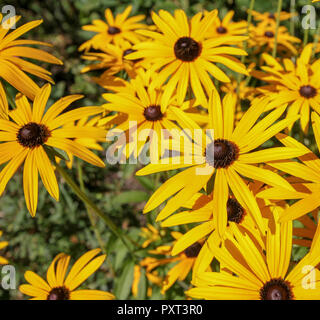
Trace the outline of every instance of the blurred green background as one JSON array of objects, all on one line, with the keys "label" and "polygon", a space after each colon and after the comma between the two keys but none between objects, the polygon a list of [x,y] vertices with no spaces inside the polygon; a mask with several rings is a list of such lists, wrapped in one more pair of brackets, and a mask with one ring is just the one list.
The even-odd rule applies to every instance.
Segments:
[{"label": "blurred green background", "polygon": [[[81,105],[100,105],[104,102],[100,94],[104,91],[90,80],[90,74],[79,74],[85,64],[78,49],[83,42],[91,37],[92,33],[81,30],[81,26],[88,24],[94,19],[104,19],[104,10],[109,7],[115,14],[123,11],[130,3],[133,7],[132,15],[143,13],[147,16],[146,22],[151,24],[150,11],[164,9],[172,11],[177,8],[183,8],[190,16],[204,9],[211,10],[217,7],[222,18],[228,10],[235,10],[235,20],[246,19],[246,11],[249,6],[249,0],[210,1],[202,0],[195,1],[143,0],[128,1],[108,0],[55,0],[39,1],[22,0],[18,1],[0,1],[0,8],[7,3],[16,7],[16,13],[22,17],[17,26],[32,20],[43,19],[43,23],[26,34],[24,38],[45,41],[53,44],[52,48],[44,48],[65,62],[63,66],[43,65],[51,71],[55,84],[51,98],[51,102],[63,96],[71,94],[84,94],[85,98],[81,100]],[[99,246],[98,242],[84,206],[59,176],[60,202],[54,202],[40,183],[38,212],[35,218],[31,218],[25,206],[22,188],[21,170],[9,183],[4,195],[0,199],[0,228],[4,233],[1,240],[9,241],[9,246],[1,252],[17,270],[17,285],[24,283],[23,274],[26,270],[32,270],[40,275],[44,276],[49,265],[56,254],[63,252],[72,255],[72,262],[88,250]],[[113,221],[118,226],[134,240],[141,244],[145,240],[139,236],[141,227],[154,220],[154,215],[143,216],[142,209],[146,200],[162,181],[162,177],[151,176],[137,179],[133,174],[138,168],[134,165],[107,165],[105,169],[99,169],[89,165],[84,165],[85,185],[96,205],[104,211]],[[108,260],[103,264],[102,268],[86,281],[84,287],[111,291],[120,299],[132,298],[130,289],[133,273],[133,264],[124,245],[105,226],[101,220],[95,219],[103,243],[108,253]],[[165,297],[160,295],[160,290],[153,290],[153,299],[178,299],[183,297],[184,284],[178,283],[171,288]],[[278,0],[259,1],[253,9],[262,12],[275,12]],[[16,290],[8,291],[0,289],[0,299],[26,299]],[[141,290],[138,298],[142,299],[146,298],[146,280],[143,276],[140,284]],[[290,0],[283,0],[283,10],[290,11]],[[296,10],[301,13],[301,6],[309,2],[300,0],[296,4]],[[296,34],[301,35],[300,19],[296,20]],[[77,182],[77,170],[73,169],[72,174]],[[297,258],[305,252],[295,252]],[[137,254],[145,257],[145,252],[141,251]],[[45,82],[35,81],[41,86]],[[169,238],[165,235],[163,241]],[[102,151],[99,155],[104,158]],[[164,267],[162,273],[167,272]]]}]

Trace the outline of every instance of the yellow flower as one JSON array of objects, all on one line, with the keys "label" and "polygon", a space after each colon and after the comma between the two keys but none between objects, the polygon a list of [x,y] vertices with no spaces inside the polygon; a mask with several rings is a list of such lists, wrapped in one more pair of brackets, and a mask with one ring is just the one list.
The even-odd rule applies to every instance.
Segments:
[{"label": "yellow flower", "polygon": [[158,88],[169,79],[160,102],[162,109],[168,102],[175,89],[179,105],[183,102],[190,83],[198,104],[206,105],[206,94],[209,96],[214,85],[210,76],[211,75],[218,80],[224,82],[230,82],[229,77],[214,63],[221,63],[236,72],[247,74],[245,67],[234,55],[244,55],[248,54],[244,50],[231,46],[244,40],[247,37],[239,36],[235,36],[219,37],[213,36],[206,38],[207,33],[213,25],[217,15],[217,11],[215,10],[204,16],[201,12],[197,14],[189,21],[183,10],[175,10],[174,16],[165,10],[160,10],[158,15],[152,11],[152,19],[161,32],[155,32],[147,30],[142,30],[138,32],[155,40],[141,42],[132,47],[137,51],[127,56],[128,59],[139,59],[143,58],[148,62],[152,63],[152,69],[157,70],[161,69],[155,82],[154,86]]},{"label": "yellow flower", "polygon": [[138,43],[142,37],[136,33],[137,29],[147,28],[145,24],[137,23],[146,17],[143,15],[139,15],[128,18],[129,15],[133,7],[130,4],[123,12],[119,14],[114,17],[110,9],[109,8],[105,10],[105,16],[106,22],[99,19],[92,21],[93,25],[87,25],[82,27],[83,30],[99,33],[89,40],[84,43],[79,47],[79,51],[85,50],[89,50],[91,47],[95,49],[103,49],[107,43],[113,43],[118,46],[123,40],[127,40],[131,43]]},{"label": "yellow flower", "polygon": [[131,44],[127,42],[123,42],[118,46],[111,44],[107,44],[102,48],[102,52],[86,52],[86,54],[82,56],[82,58],[91,61],[98,61],[98,63],[92,64],[85,67],[81,70],[82,73],[94,70],[102,69],[106,69],[104,73],[100,76],[103,78],[112,76],[118,73],[123,70],[126,71],[130,78],[134,78],[136,75],[136,69],[142,66],[140,60],[135,61],[127,59],[126,56],[134,51]]},{"label": "yellow flower", "polygon": [[24,277],[29,284],[24,284],[19,287],[19,289],[22,293],[32,297],[31,300],[111,300],[115,298],[111,293],[98,290],[75,290],[86,280],[101,266],[107,255],[102,255],[95,257],[101,250],[99,249],[95,249],[89,251],[81,256],[74,264],[67,275],[67,271],[70,260],[70,256],[63,253],[58,254],[54,259],[50,265],[47,272],[47,281],[32,271],[26,271]]},{"label": "yellow flower", "polygon": [[[262,13],[258,12],[254,10],[251,10],[252,16],[253,16],[254,20],[258,22],[258,26],[263,27],[261,26],[272,25],[276,25],[277,13],[266,12]],[[292,16],[292,14],[288,12],[282,11],[280,13],[279,19],[280,21],[284,21],[290,19]],[[250,10],[248,10],[248,12],[249,14]]]},{"label": "yellow flower", "polygon": [[[184,153],[182,156],[173,157],[170,161],[158,164],[150,164],[136,173],[138,175],[143,175],[180,168],[189,168],[168,179],[151,197],[144,208],[144,213],[151,211],[167,199],[171,198],[157,216],[158,221],[165,219],[178,209],[195,194],[203,188],[207,190],[209,181],[213,187],[214,212],[218,212],[215,220],[216,228],[222,237],[227,225],[227,202],[230,188],[233,194],[242,207],[251,212],[260,231],[264,234],[265,228],[260,211],[255,198],[243,180],[241,176],[260,181],[272,186],[281,186],[286,189],[293,190],[289,183],[283,178],[270,170],[259,167],[259,164],[271,161],[290,158],[302,155],[306,151],[296,148],[270,148],[262,150],[254,151],[277,133],[285,128],[298,117],[282,120],[273,125],[285,110],[285,105],[267,115],[260,121],[256,122],[263,112],[266,105],[261,99],[255,99],[251,106],[234,129],[234,106],[236,101],[234,95],[228,93],[221,102],[219,94],[214,90],[208,106],[210,129],[214,129],[214,137],[207,136],[205,144],[203,140],[205,135],[193,137],[195,141],[187,150],[182,149]],[[190,157],[186,160],[189,153]]]},{"label": "yellow flower", "polygon": [[[193,114],[185,112],[193,105],[193,101],[187,101],[180,105],[178,103],[175,96],[171,97],[166,104],[160,106],[160,101],[165,94],[165,90],[155,89],[152,81],[149,86],[145,86],[143,81],[138,75],[135,79],[131,79],[129,84],[121,92],[103,94],[104,99],[109,102],[102,106],[108,111],[115,111],[127,115],[127,119],[115,128],[117,134],[121,129],[126,135],[126,140],[123,145],[119,145],[127,158],[134,154],[135,158],[141,154],[148,139],[150,143],[150,158],[152,163],[158,162],[159,157],[163,154],[164,150],[163,138],[164,136],[163,129],[180,131],[180,128],[176,125],[176,121],[182,124],[185,122],[196,125],[192,119]],[[111,129],[110,134],[110,139],[113,133]],[[153,78],[157,79],[155,74],[150,80]]]},{"label": "yellow flower", "polygon": [[253,71],[253,75],[264,81],[270,82],[270,85],[256,89],[270,100],[269,108],[274,108],[284,103],[288,103],[288,110],[287,115],[290,117],[294,115],[301,114],[300,121],[302,130],[306,133],[309,127],[310,113],[310,106],[320,115],[320,84],[318,80],[320,73],[319,68],[320,64],[320,60],[317,60],[311,64],[310,60],[312,52],[312,44],[308,44],[303,50],[295,65],[291,59],[284,59],[282,64],[267,54],[262,55],[268,66],[260,67],[264,72],[258,72]]},{"label": "yellow flower", "polygon": [[[216,17],[212,27],[207,31],[207,37],[209,38],[214,36],[215,37],[222,37],[231,36],[242,35],[246,35],[247,29],[247,21],[242,20],[242,21],[237,22],[233,22],[232,19],[234,15],[235,12],[231,10],[232,11],[228,11],[226,15],[225,15],[221,21],[219,17]],[[207,12],[205,12],[206,16]]]},{"label": "yellow flower", "polygon": [[310,251],[293,269],[289,269],[292,245],[292,222],[281,223],[277,222],[281,209],[276,207],[273,210],[274,219],[271,219],[268,228],[265,252],[246,232],[241,232],[235,225],[233,236],[228,238],[223,247],[210,242],[210,247],[214,251],[216,259],[220,262],[220,272],[204,272],[197,274],[193,282],[196,287],[186,292],[188,296],[199,299],[231,300],[305,300],[320,299],[320,271],[316,268],[320,261],[320,252],[319,233],[314,239]]},{"label": "yellow flower", "polygon": [[[40,78],[53,83],[53,82],[50,76],[51,73],[38,65],[22,59],[23,58],[29,58],[55,64],[63,64],[61,61],[52,55],[44,51],[24,45],[42,45],[51,46],[44,42],[29,40],[17,40],[18,37],[41,24],[42,20],[31,21],[16,29],[9,33],[9,28],[4,28],[1,22],[3,17],[0,13],[0,77],[9,83],[19,91],[24,94],[29,98],[33,100],[40,89],[37,85],[25,72],[29,73]],[[11,18],[13,23],[15,23],[20,19],[19,15]],[[1,88],[0,97],[3,94]],[[1,81],[0,83],[0,87],[2,87]]]},{"label": "yellow flower", "polygon": [[98,158],[95,154],[77,142],[73,141],[74,138],[88,138],[99,139],[104,136],[104,130],[92,127],[70,126],[63,128],[63,126],[69,123],[85,117],[103,112],[103,108],[99,107],[86,107],[80,108],[61,114],[66,107],[72,102],[81,98],[83,96],[77,95],[67,96],[57,101],[45,112],[46,105],[51,92],[51,86],[48,84],[43,86],[36,96],[32,108],[25,96],[18,94],[16,98],[16,104],[17,108],[9,112],[9,119],[0,119],[0,164],[8,163],[0,173],[0,195],[3,193],[8,182],[24,161],[23,180],[23,186],[27,207],[31,215],[35,217],[38,199],[38,173],[40,174],[43,184],[53,198],[59,200],[59,190],[53,167],[47,154],[48,149],[57,148],[68,152],[96,166],[104,167],[104,162]]},{"label": "yellow flower", "polygon": [[[212,196],[198,193],[183,207],[190,207],[190,210],[180,212],[170,217],[161,223],[161,227],[170,227],[180,225],[197,223],[197,225],[189,228],[187,232],[177,240],[172,249],[172,255],[178,254],[190,246],[202,239],[203,245],[195,264],[194,271],[196,274],[200,270],[205,270],[211,263],[214,256],[214,252],[210,247],[209,243],[213,242],[217,245],[221,244],[221,239],[217,233],[216,229],[216,225],[214,221],[219,213],[214,211],[214,204]],[[227,225],[226,232],[233,234],[234,224],[238,225],[239,229],[244,231],[253,236],[263,249],[265,238],[258,230],[252,214],[244,209],[233,196],[229,195],[226,206],[227,208]],[[261,190],[263,183],[258,182],[246,183],[251,191],[254,195]],[[266,217],[269,209],[265,201],[259,200],[258,204],[264,218]]]},{"label": "yellow flower", "polygon": [[[250,31],[250,38],[248,42],[248,46],[256,48],[254,52],[255,54],[261,51],[265,52],[269,52],[273,50],[275,42],[276,25],[258,26],[251,26]],[[302,41],[298,38],[290,35],[290,34],[285,26],[279,26],[277,36],[277,52],[283,55],[289,55],[289,57],[297,54],[297,50],[293,45]]]}]

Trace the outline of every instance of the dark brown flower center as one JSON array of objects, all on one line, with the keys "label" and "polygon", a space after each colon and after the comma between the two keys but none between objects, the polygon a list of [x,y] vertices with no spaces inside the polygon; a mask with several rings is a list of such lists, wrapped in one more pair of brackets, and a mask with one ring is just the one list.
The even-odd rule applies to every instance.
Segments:
[{"label": "dark brown flower center", "polygon": [[70,292],[66,287],[62,286],[60,287],[56,287],[51,290],[47,297],[47,300],[69,300],[70,298]]},{"label": "dark brown flower center", "polygon": [[275,20],[275,14],[274,13],[270,13],[268,17],[270,19]]},{"label": "dark brown flower center", "polygon": [[221,34],[225,34],[227,31],[227,29],[225,27],[221,26],[219,26],[216,30],[217,32]]},{"label": "dark brown flower center", "polygon": [[111,25],[108,29],[108,34],[113,35],[120,33],[121,31],[118,27],[112,26]]},{"label": "dark brown flower center", "polygon": [[274,37],[274,33],[271,31],[267,31],[264,33],[265,37],[272,38]]},{"label": "dark brown flower center", "polygon": [[316,96],[317,92],[317,90],[313,87],[309,85],[305,85],[300,87],[299,92],[301,96],[307,98],[311,98],[315,96]]},{"label": "dark brown flower center", "polygon": [[209,165],[213,166],[216,168],[225,168],[232,164],[238,157],[239,153],[239,149],[238,149],[237,145],[230,141],[223,139],[216,139],[206,147],[205,153],[206,161]]},{"label": "dark brown flower center", "polygon": [[[137,51],[131,48],[128,49],[123,52],[123,58],[124,58],[128,55]],[[134,63],[135,63],[142,60],[143,59],[135,59],[133,60],[129,60],[132,61]]]},{"label": "dark brown flower center", "polygon": [[45,125],[32,122],[21,127],[17,134],[17,141],[24,147],[33,148],[37,147],[46,143],[51,134],[49,130]]},{"label": "dark brown flower center", "polygon": [[185,255],[189,258],[193,258],[197,257],[202,247],[202,245],[198,242],[196,242],[184,250]]},{"label": "dark brown flower center", "polygon": [[227,209],[228,221],[234,222],[238,224],[243,220],[245,214],[245,210],[244,209],[235,198],[229,198],[227,202]]},{"label": "dark brown flower center", "polygon": [[161,107],[158,105],[152,105],[144,109],[144,115],[146,119],[146,120],[150,121],[154,121],[161,120],[163,116],[162,112],[161,111]]},{"label": "dark brown flower center", "polygon": [[260,296],[261,300],[292,300],[293,298],[293,294],[292,292],[290,283],[280,278],[275,278],[277,279],[272,279],[266,283],[264,285],[260,290]]},{"label": "dark brown flower center", "polygon": [[193,39],[189,37],[182,37],[177,40],[174,46],[174,50],[176,58],[180,59],[180,60],[188,62],[192,61],[198,57],[200,55],[201,51],[201,44],[197,42]]}]

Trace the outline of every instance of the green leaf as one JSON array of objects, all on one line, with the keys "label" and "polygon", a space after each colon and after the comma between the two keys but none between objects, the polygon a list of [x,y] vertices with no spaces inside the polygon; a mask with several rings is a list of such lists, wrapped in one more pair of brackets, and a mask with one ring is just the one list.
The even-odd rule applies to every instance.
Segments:
[{"label": "green leaf", "polygon": [[116,283],[114,293],[116,296],[118,300],[126,300],[130,294],[133,280],[134,266],[134,262],[130,259],[124,266],[122,273],[118,279],[116,279]]},{"label": "green leaf", "polygon": [[70,160],[66,152],[63,150],[58,149],[50,146],[44,145],[44,148],[50,160],[54,163],[56,162],[55,159],[55,157],[57,157],[63,160],[69,162],[67,161],[71,161]]},{"label": "green leaf", "polygon": [[149,198],[149,196],[146,192],[137,190],[133,190],[131,191],[127,191],[123,192],[120,194],[115,196],[112,201],[114,205],[120,205],[130,203],[139,203],[145,201]]},{"label": "green leaf", "polygon": [[151,191],[154,191],[155,188],[153,182],[149,177],[143,176],[136,176],[135,178],[139,181],[142,186]]},{"label": "green leaf", "polygon": [[206,191],[207,195],[209,195],[213,192],[214,186],[214,179],[215,175],[212,175],[208,182],[207,181]]},{"label": "green leaf", "polygon": [[144,268],[141,268],[141,273],[140,280],[138,286],[138,292],[137,299],[140,300],[145,300],[147,295],[148,282],[147,279],[146,275],[145,270]]}]

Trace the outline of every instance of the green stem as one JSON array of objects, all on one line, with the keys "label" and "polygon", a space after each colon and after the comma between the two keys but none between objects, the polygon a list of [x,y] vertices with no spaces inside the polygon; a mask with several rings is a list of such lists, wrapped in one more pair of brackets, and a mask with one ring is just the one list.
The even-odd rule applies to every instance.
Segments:
[{"label": "green stem", "polygon": [[290,11],[291,15],[290,20],[290,33],[293,37],[294,36],[295,30],[295,1],[297,0],[291,0],[290,3]]},{"label": "green stem", "polygon": [[[86,208],[89,219],[97,240],[101,249],[104,254],[108,254],[107,253],[105,249],[105,244],[97,227],[97,226],[96,222],[92,213],[92,209],[85,203]],[[83,171],[82,166],[80,161],[77,161],[78,175],[79,183],[81,191],[85,193],[86,192],[84,184],[83,175]],[[107,255],[106,261],[108,265],[111,272],[112,272],[113,276],[115,276],[115,271]]]},{"label": "green stem", "polygon": [[274,45],[272,53],[272,55],[275,59],[277,50],[277,45],[278,41],[277,40],[278,36],[278,32],[280,23],[280,15],[282,7],[282,4],[283,0],[278,0],[278,5],[277,12],[276,23],[275,38]]},{"label": "green stem", "polygon": [[[304,30],[303,44],[303,48],[308,42],[309,32],[309,29],[307,28],[305,29]],[[311,4],[311,0],[309,0],[309,2],[307,3]]]},{"label": "green stem", "polygon": [[114,234],[121,239],[124,244],[127,248],[133,260],[136,262],[136,258],[131,248],[127,242],[131,240],[128,237],[118,230],[117,226],[113,223],[111,219],[102,212],[88,197],[77,185],[65,170],[57,163],[55,165],[57,170],[65,180],[69,186],[70,186],[73,191],[83,203],[92,209],[105,223]]},{"label": "green stem", "polygon": [[[255,1],[256,0],[251,0],[250,3],[249,7],[249,11],[247,19],[246,36],[249,36],[249,30],[252,20],[252,11],[254,7]],[[237,79],[237,94],[239,97],[239,93],[240,83],[242,79],[242,75],[239,73]],[[243,43],[243,50],[246,51],[247,51],[247,44],[248,40],[245,40]],[[244,63],[245,61],[245,56],[241,56],[241,63]]]}]

